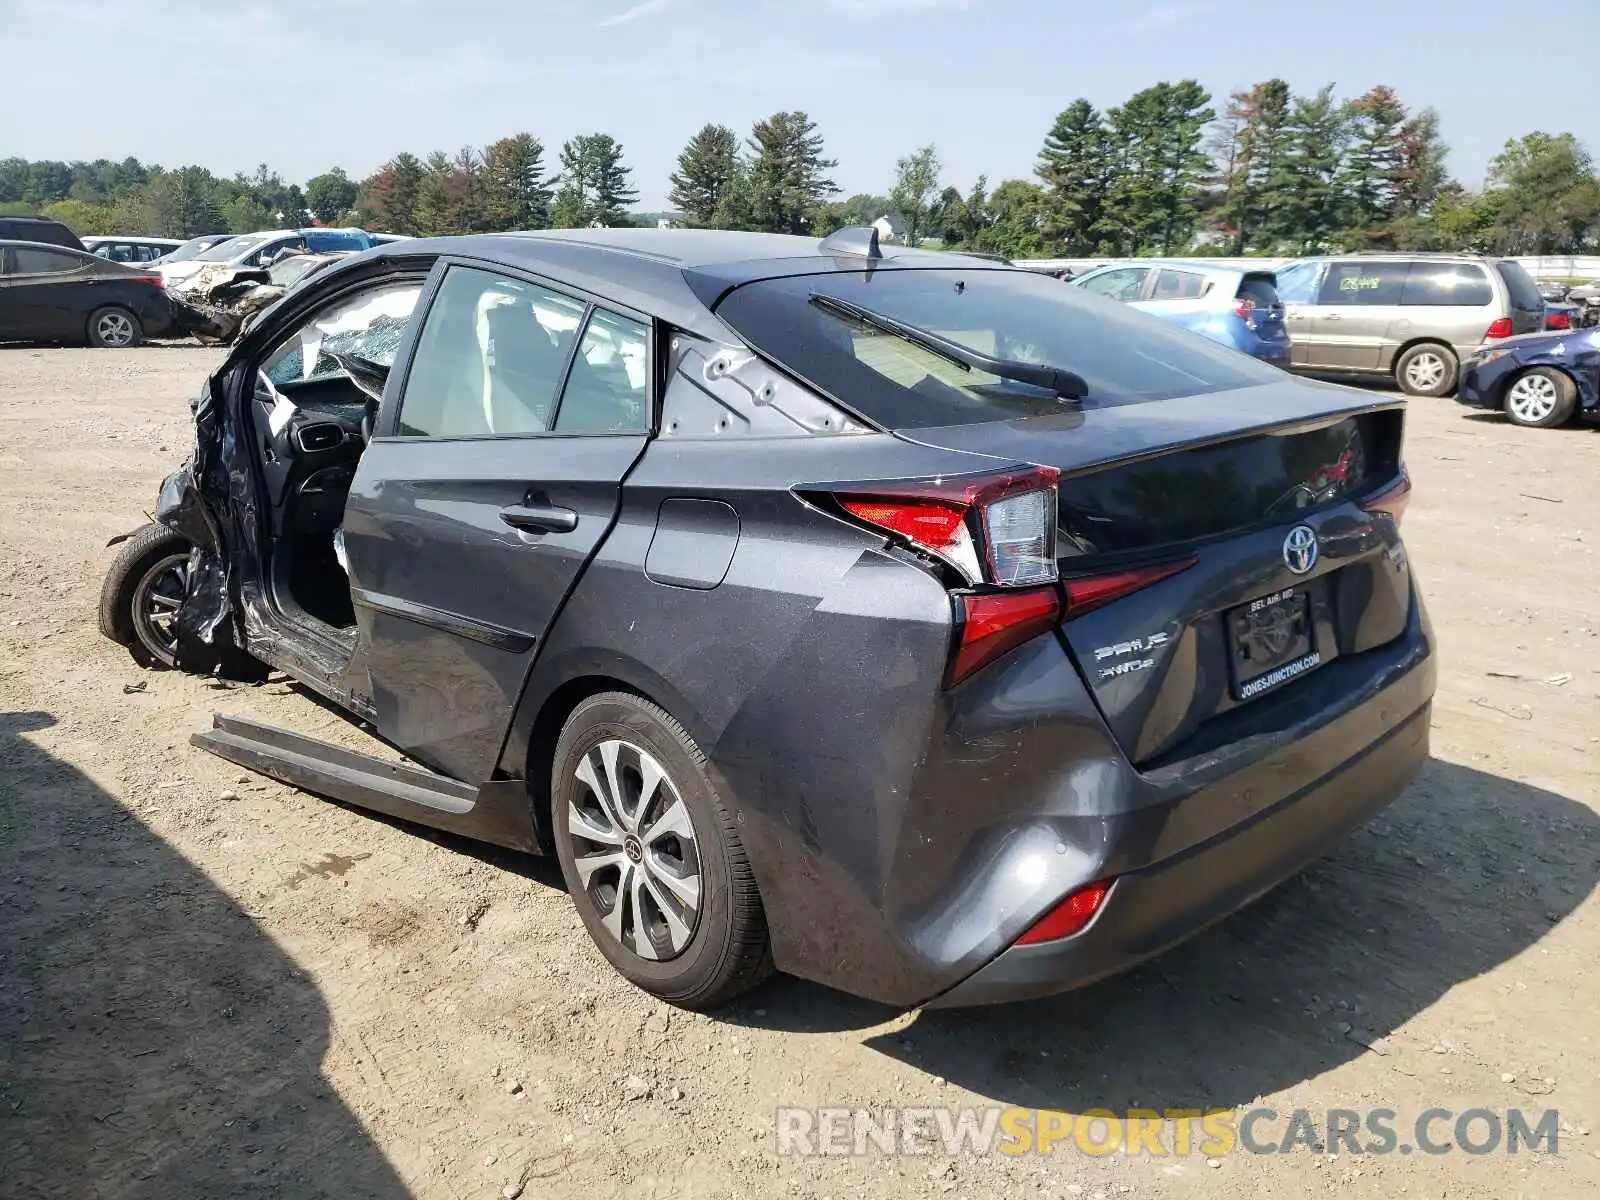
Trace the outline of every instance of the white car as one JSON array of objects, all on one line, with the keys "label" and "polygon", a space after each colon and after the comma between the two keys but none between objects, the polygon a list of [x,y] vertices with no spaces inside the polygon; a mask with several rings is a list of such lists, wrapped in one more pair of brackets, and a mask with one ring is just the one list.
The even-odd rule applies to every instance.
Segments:
[{"label": "white car", "polygon": [[182,239],[118,235],[114,236],[88,236],[81,239],[86,250],[90,253],[110,261],[130,264],[141,265],[162,257],[183,245]]},{"label": "white car", "polygon": [[167,287],[181,290],[183,284],[203,271],[219,266],[238,269],[270,266],[274,260],[287,252],[327,253],[370,249],[375,243],[373,236],[360,229],[307,228],[309,229],[264,231],[235,236],[185,260],[158,264],[156,268],[162,275]]}]

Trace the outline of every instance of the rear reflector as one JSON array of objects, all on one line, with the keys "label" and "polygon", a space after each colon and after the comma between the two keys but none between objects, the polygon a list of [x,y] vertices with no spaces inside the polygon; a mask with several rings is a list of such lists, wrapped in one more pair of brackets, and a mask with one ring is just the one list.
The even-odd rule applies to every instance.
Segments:
[{"label": "rear reflector", "polygon": [[1096,881],[1070,894],[1016,940],[1016,945],[1034,945],[1060,940],[1080,932],[1092,919],[1100,909],[1111,886],[1111,880]]},{"label": "rear reflector", "polygon": [[1500,317],[1493,321],[1484,336],[1484,341],[1496,340],[1511,337],[1514,331],[1512,320],[1508,317]]},{"label": "rear reflector", "polygon": [[1403,516],[1410,499],[1412,487],[1408,472],[1402,468],[1399,478],[1393,483],[1377,494],[1361,502],[1360,507],[1366,512],[1387,515],[1398,527]]},{"label": "rear reflector", "polygon": [[1066,619],[1075,618],[1141,590],[1153,584],[1189,569],[1199,560],[1196,554],[1184,558],[1160,564],[1104,574],[1067,579],[1063,581],[1067,597]]},{"label": "rear reflector", "polygon": [[1051,586],[1026,591],[956,596],[955,601],[960,622],[959,640],[946,673],[945,687],[951,687],[1014,648],[1053,628],[1060,621],[1060,599],[1056,588]]}]

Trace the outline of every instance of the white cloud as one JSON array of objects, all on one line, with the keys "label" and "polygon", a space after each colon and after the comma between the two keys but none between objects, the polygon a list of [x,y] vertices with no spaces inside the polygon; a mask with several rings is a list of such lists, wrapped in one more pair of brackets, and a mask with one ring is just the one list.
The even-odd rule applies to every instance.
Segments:
[{"label": "white cloud", "polygon": [[1152,9],[1118,27],[1125,32],[1142,33],[1155,31],[1186,23],[1213,11],[1211,5],[1178,3]]},{"label": "white cloud", "polygon": [[972,0],[823,0],[823,8],[846,18],[867,20],[932,10],[965,11],[972,7]]},{"label": "white cloud", "polygon": [[643,18],[660,14],[676,7],[676,0],[641,0],[628,8],[598,22],[598,28],[609,28],[622,25]]}]

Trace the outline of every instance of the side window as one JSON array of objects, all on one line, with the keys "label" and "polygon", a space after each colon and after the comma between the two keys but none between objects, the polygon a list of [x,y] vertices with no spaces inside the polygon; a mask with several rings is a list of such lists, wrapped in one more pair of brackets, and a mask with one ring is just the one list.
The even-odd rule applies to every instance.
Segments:
[{"label": "side window", "polygon": [[57,274],[81,270],[87,261],[71,253],[25,247],[18,247],[13,250],[13,273],[17,275],[34,275]]},{"label": "side window", "polygon": [[109,248],[109,257],[111,261],[122,263],[139,261],[140,255],[140,248],[134,244],[126,243],[110,243]]},{"label": "side window", "polygon": [[597,309],[588,323],[559,405],[554,432],[575,434],[644,433],[649,427],[647,384],[648,378],[648,328],[637,321]]},{"label": "side window", "polygon": [[113,243],[101,242],[89,248],[89,252],[100,258],[110,258],[113,248]]},{"label": "side window", "polygon": [[1089,279],[1081,285],[1084,290],[1120,301],[1130,301],[1139,299],[1149,267],[1117,268]]},{"label": "side window", "polygon": [[1318,267],[1317,263],[1298,263],[1276,271],[1276,291],[1279,298],[1285,303],[1309,304],[1314,301]]},{"label": "side window", "polygon": [[409,372],[399,414],[399,434],[430,437],[520,436],[550,432],[559,390],[587,305],[545,288],[473,268],[451,266],[429,310]]},{"label": "side window", "polygon": [[1404,261],[1370,261],[1332,263],[1324,278],[1318,301],[1323,305],[1360,306],[1399,305],[1411,264]]},{"label": "side window", "polygon": [[331,352],[354,354],[386,367],[391,366],[423,288],[420,281],[389,284],[335,300],[278,344],[262,363],[260,369],[279,387],[331,378],[342,373]]},{"label": "side window", "polygon": [[1191,299],[1200,297],[1205,292],[1205,281],[1203,276],[1197,273],[1163,268],[1159,273],[1152,299],[1158,300],[1179,299]]},{"label": "side window", "polygon": [[1489,304],[1493,298],[1492,289],[1482,268],[1471,264],[1456,264],[1415,262],[1403,289],[1401,303],[1405,305],[1450,306],[1481,306]]}]

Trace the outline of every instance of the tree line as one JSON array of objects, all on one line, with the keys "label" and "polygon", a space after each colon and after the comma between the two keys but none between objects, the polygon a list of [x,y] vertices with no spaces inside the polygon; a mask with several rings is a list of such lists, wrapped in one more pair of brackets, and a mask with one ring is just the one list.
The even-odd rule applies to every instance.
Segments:
[{"label": "tree line", "polygon": [[[1600,180],[1587,150],[1569,133],[1534,132],[1508,142],[1475,192],[1449,177],[1438,115],[1428,108],[1412,111],[1387,85],[1341,100],[1332,85],[1298,96],[1283,79],[1271,79],[1229,96],[1220,108],[1196,80],[1158,83],[1103,111],[1081,98],[1064,108],[1045,134],[1032,179],[978,180],[965,190],[945,182],[936,146],[922,146],[896,161],[884,192],[841,197],[821,132],[804,111],[781,111],[755,123],[747,136],[712,122],[689,138],[670,176],[670,201],[685,224],[816,235],[889,216],[905,241],[1020,256],[1115,257],[1155,254],[1291,254],[1362,249],[1440,249],[1539,254],[1571,253],[1600,242]],[[399,155],[361,181],[337,167],[297,186],[267,168],[222,179],[199,165],[170,170],[138,163],[0,160],[0,214],[38,213],[61,220],[82,234],[119,232],[182,236],[300,224],[307,219],[417,235],[630,224],[638,195],[620,143],[602,132],[566,140],[551,163],[541,140],[525,131],[478,148]]]}]

